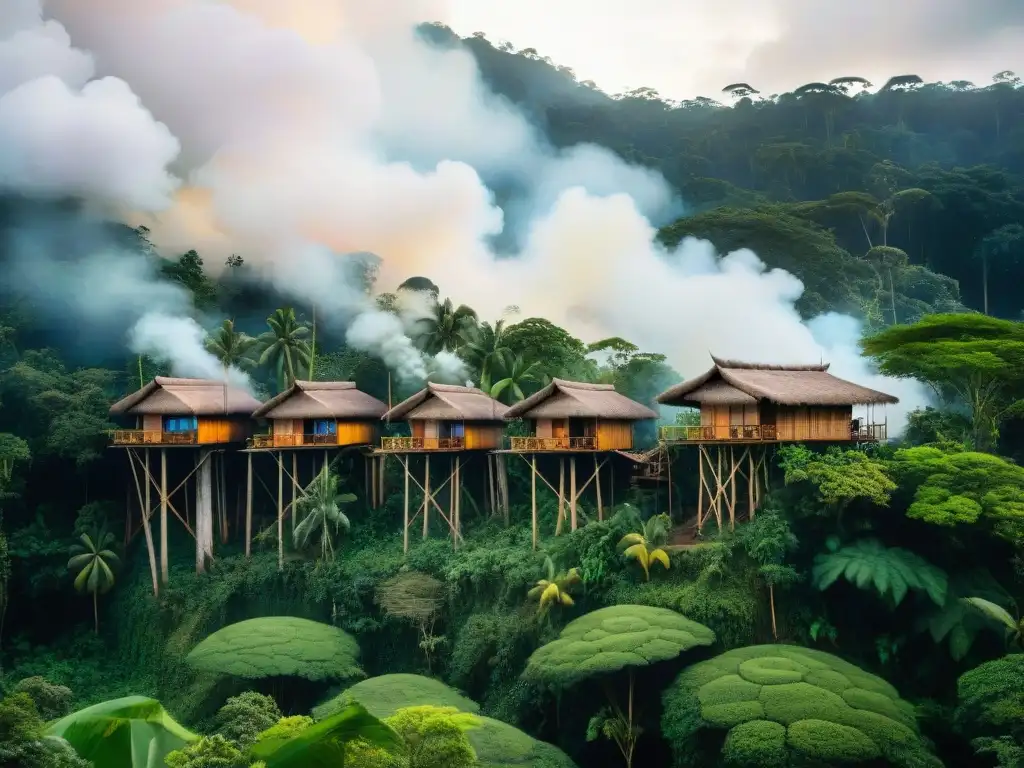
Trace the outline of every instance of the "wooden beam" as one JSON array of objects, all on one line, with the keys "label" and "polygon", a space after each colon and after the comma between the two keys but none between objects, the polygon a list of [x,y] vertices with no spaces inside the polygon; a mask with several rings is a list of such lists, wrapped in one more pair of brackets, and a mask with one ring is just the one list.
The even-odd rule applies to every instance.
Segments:
[{"label": "wooden beam", "polygon": [[599,522],[604,520],[601,487],[600,468],[596,452],[593,457],[594,459],[596,482],[596,494],[598,517]]},{"label": "wooden beam", "polygon": [[293,451],[292,456],[291,487],[291,521],[293,540],[297,523],[296,503],[299,490],[298,475],[297,453]]},{"label": "wooden beam", "polygon": [[577,530],[577,507],[576,507],[578,495],[576,488],[576,458],[574,454],[570,458],[570,501],[571,531]]},{"label": "wooden beam", "polygon": [[278,567],[279,571],[283,571],[284,561],[283,535],[283,505],[284,483],[284,467],[281,452],[278,451],[276,457],[278,468],[277,520],[278,550]]},{"label": "wooden beam", "polygon": [[456,543],[461,536],[461,455],[456,455],[456,462],[454,486],[455,498],[455,510],[454,517],[456,536]]},{"label": "wooden beam", "polygon": [[247,461],[246,498],[245,529],[245,555],[247,558],[251,557],[252,517],[253,505],[253,476],[252,455],[251,451],[246,453]]},{"label": "wooden beam", "polygon": [[403,467],[404,479],[404,495],[403,518],[403,550],[407,555],[409,547],[409,529],[410,525],[409,512],[409,476],[408,457],[400,457],[400,461]]},{"label": "wooden beam", "polygon": [[424,493],[423,510],[423,522],[422,539],[427,539],[429,532],[429,511],[428,502],[432,500],[430,492],[430,454],[425,454],[425,473],[424,478],[425,482],[422,488]]},{"label": "wooden beam", "polygon": [[699,481],[698,494],[697,517],[697,528],[698,534],[701,532],[703,524],[703,511],[704,489],[705,484],[704,475],[704,455],[703,446],[699,446],[698,456],[699,468]]},{"label": "wooden beam", "polygon": [[564,491],[565,485],[565,460],[564,456],[559,456],[559,478],[558,501],[558,507],[556,527],[556,536],[561,534],[563,527],[563,522],[565,518],[565,513],[564,509],[565,495]]},{"label": "wooden beam", "polygon": [[[160,506],[160,527],[161,549],[160,553],[161,565],[161,581],[165,586],[169,580],[169,561],[168,538],[167,510],[170,503],[167,492],[167,459],[166,448],[161,448],[161,455]],[[146,474],[148,478],[152,479],[147,462]]]},{"label": "wooden beam", "polygon": [[532,531],[532,546],[535,551],[538,545],[538,516],[536,490],[536,481],[537,477],[536,462],[536,454],[531,457],[531,509]]},{"label": "wooden beam", "polygon": [[145,536],[154,592],[154,596],[159,596],[159,582],[156,563],[156,557],[150,521],[152,509],[148,499],[150,487],[147,482],[146,487],[147,502],[143,505],[141,486],[139,476],[134,463],[135,459],[131,452],[128,452],[129,459],[139,500],[140,514]]},{"label": "wooden beam", "polygon": [[667,446],[661,446],[659,449],[659,460],[661,452],[664,452],[667,469],[668,491],[668,501],[669,515],[670,519],[673,519],[673,492],[671,466],[671,453]]}]

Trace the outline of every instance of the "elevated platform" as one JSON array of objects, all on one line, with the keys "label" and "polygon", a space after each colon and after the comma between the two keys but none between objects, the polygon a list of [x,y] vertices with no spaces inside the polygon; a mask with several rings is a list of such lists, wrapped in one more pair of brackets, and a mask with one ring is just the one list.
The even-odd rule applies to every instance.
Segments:
[{"label": "elevated platform", "polygon": [[373,444],[368,442],[352,443],[338,443],[338,435],[328,434],[294,434],[272,435],[268,434],[251,436],[247,442],[247,450],[256,451],[297,450],[312,449],[317,450],[338,448],[343,449],[370,448]]},{"label": "elevated platform", "polygon": [[685,426],[672,425],[659,427],[659,441],[672,445],[705,443],[738,445],[747,444],[819,442],[854,443],[879,442],[887,440],[887,424],[873,424],[852,427],[847,431],[817,430],[812,425],[793,434],[783,432],[773,425]]},{"label": "elevated platform", "polygon": [[379,448],[374,448],[374,453],[435,453],[458,452],[469,450],[491,450],[488,448],[466,448],[466,439],[461,437],[449,438],[414,437],[383,437]]}]

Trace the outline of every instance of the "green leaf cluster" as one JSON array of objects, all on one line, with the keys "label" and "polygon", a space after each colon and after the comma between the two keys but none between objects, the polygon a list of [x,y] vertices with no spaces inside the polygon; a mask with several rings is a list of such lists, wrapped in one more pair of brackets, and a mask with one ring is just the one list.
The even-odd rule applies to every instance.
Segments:
[{"label": "green leaf cluster", "polygon": [[894,605],[899,605],[909,590],[923,591],[936,605],[944,606],[948,583],[945,573],[914,553],[898,547],[886,547],[876,539],[863,539],[834,552],[820,554],[816,558],[812,574],[815,585],[819,590],[826,590],[841,577],[861,589],[874,588],[880,596],[890,598]]}]

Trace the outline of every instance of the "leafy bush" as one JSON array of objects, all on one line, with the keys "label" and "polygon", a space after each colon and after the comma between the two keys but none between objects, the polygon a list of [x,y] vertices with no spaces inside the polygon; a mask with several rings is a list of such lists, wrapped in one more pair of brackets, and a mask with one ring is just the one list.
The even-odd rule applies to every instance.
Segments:
[{"label": "leafy bush", "polygon": [[5,768],[89,768],[90,763],[80,757],[72,747],[62,738],[45,734],[43,722],[31,698],[27,693],[18,692],[0,700],[0,767]]},{"label": "leafy bush", "polygon": [[958,681],[958,705],[954,716],[957,729],[968,738],[979,752],[995,752],[999,758],[999,765],[1015,768],[1024,757],[1024,654],[1012,654],[983,664],[963,674]]},{"label": "leafy bush", "polygon": [[462,712],[454,707],[426,706],[403,707],[385,721],[403,738],[408,750],[408,768],[472,768],[478,765],[475,753],[466,734],[467,730],[476,727],[478,722],[476,716]]},{"label": "leafy bush", "polygon": [[254,692],[248,691],[228,699],[218,712],[216,718],[218,733],[227,739],[236,742],[243,750],[255,742],[260,734],[273,726],[281,719],[282,715],[275,700],[271,697]]},{"label": "leafy bush", "polygon": [[876,539],[865,539],[833,552],[820,555],[816,558],[813,574],[815,584],[819,590],[826,590],[841,576],[863,590],[872,585],[881,597],[890,597],[895,606],[899,604],[910,589],[924,591],[940,608],[946,602],[947,578],[944,572],[910,551],[896,547],[886,547]]},{"label": "leafy bush", "polygon": [[664,694],[663,735],[672,745],[677,766],[707,765],[711,758],[700,750],[710,742],[699,737],[702,732],[722,732],[721,753],[728,766],[786,768],[808,764],[864,764],[883,759],[890,765],[906,768],[941,767],[941,763],[928,752],[919,733],[913,706],[899,698],[897,691],[887,682],[827,653],[789,645],[765,645],[734,649],[685,670]]},{"label": "leafy bush", "polygon": [[252,619],[229,625],[207,637],[188,654],[188,661],[195,669],[253,679],[280,676],[296,676],[312,680],[339,679],[362,677],[363,673],[357,662],[359,648],[354,638],[343,631],[329,625],[300,618],[283,616]]},{"label": "leafy bush", "polygon": [[215,735],[202,738],[198,741],[183,748],[172,752],[165,757],[165,765],[171,768],[243,768],[246,764],[242,753],[234,743],[219,735]]},{"label": "leafy bush", "polygon": [[32,699],[41,717],[47,721],[55,719],[67,714],[70,710],[73,694],[70,688],[52,683],[40,676],[32,676],[19,681],[13,688],[14,693],[27,693]]}]

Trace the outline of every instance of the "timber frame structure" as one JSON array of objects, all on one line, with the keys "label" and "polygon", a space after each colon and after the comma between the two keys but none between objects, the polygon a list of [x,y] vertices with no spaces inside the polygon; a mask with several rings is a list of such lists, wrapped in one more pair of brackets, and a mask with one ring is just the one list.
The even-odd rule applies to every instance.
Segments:
[{"label": "timber frame structure", "polygon": [[[545,387],[507,410],[505,419],[522,419],[530,425],[530,436],[510,436],[508,451],[497,451],[496,456],[505,453],[519,456],[530,467],[531,487],[531,527],[533,548],[537,549],[539,537],[537,498],[538,477],[558,498],[556,535],[561,534],[566,521],[573,532],[578,528],[577,506],[581,496],[593,482],[598,520],[603,520],[604,504],[603,479],[608,478],[610,496],[614,505],[614,459],[619,455],[636,463],[636,457],[628,453],[633,447],[633,426],[637,421],[658,418],[655,412],[617,392],[613,385],[576,382],[554,379]],[[538,468],[538,459],[553,459],[558,467],[558,490]],[[580,486],[577,481],[577,459],[583,460],[589,478]],[[568,493],[566,487],[566,464],[568,464]],[[593,472],[588,466],[592,460]]]},{"label": "timber frame structure", "polygon": [[[403,470],[403,549],[408,552],[411,528],[418,518],[422,517],[422,537],[429,537],[431,511],[436,512],[448,527],[454,548],[458,548],[462,539],[461,520],[463,494],[469,463],[482,456],[488,461],[484,495],[492,514],[503,514],[507,522],[509,512],[507,477],[503,458],[490,453],[500,445],[507,407],[477,388],[429,383],[424,389],[391,408],[382,417],[385,422],[405,421],[411,434],[405,437],[387,436],[381,438],[381,446],[374,453],[381,457],[396,456]],[[447,477],[438,485],[432,485],[431,458],[435,468],[447,460]],[[412,484],[422,493],[424,498],[417,511],[410,515]],[[422,483],[417,476],[412,461],[422,458]],[[448,510],[442,507],[437,498],[446,488]]]},{"label": "timber frame structure", "polygon": [[[873,406],[899,402],[894,396],[858,385],[828,373],[828,365],[770,365],[725,360],[712,356],[714,366],[702,375],[671,387],[656,398],[659,404],[700,409],[700,425],[660,427],[659,438],[666,451],[693,444],[698,450],[698,489],[696,531],[698,535],[707,521],[713,519],[720,531],[726,523],[731,530],[744,513],[752,519],[769,486],[769,455],[778,444],[804,442],[857,444],[887,440],[887,423],[874,423]],[[868,406],[868,419],[853,419],[853,406]]]},{"label": "timber frame structure", "polygon": [[[245,391],[220,381],[212,380],[156,377],[152,382],[112,405],[109,415],[117,417],[136,417],[136,428],[112,430],[110,447],[125,450],[133,477],[150,563],[154,594],[158,594],[161,583],[167,585],[169,567],[168,510],[176,517],[196,542],[196,571],[202,573],[213,556],[214,518],[218,521],[222,544],[228,540],[228,453],[237,445],[243,444],[250,426],[250,413],[260,403]],[[159,509],[159,574],[150,518]],[[189,515],[188,498],[190,480],[195,490],[195,527]],[[169,476],[174,471],[183,477],[172,489],[169,485]],[[184,515],[173,500],[180,491],[183,497]],[[153,449],[159,449],[158,472],[152,454]],[[126,537],[132,536],[130,520]]]},{"label": "timber frame structure", "polygon": [[[251,554],[253,497],[253,455],[265,454],[273,457],[277,471],[276,495],[259,480],[276,505],[276,517],[279,569],[284,567],[284,520],[290,516],[293,536],[298,522],[297,501],[308,486],[301,481],[301,473],[307,466],[310,471],[310,483],[331,465],[331,452],[358,451],[364,460],[366,498],[370,507],[375,509],[383,503],[384,487],[384,456],[374,456],[372,448],[378,436],[380,419],[388,409],[384,403],[357,388],[354,382],[319,382],[296,380],[291,386],[252,412],[252,419],[269,421],[270,431],[250,437],[245,452],[247,461],[245,555]],[[286,477],[291,499],[285,502]]]}]

